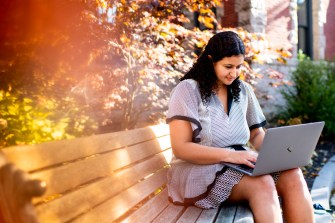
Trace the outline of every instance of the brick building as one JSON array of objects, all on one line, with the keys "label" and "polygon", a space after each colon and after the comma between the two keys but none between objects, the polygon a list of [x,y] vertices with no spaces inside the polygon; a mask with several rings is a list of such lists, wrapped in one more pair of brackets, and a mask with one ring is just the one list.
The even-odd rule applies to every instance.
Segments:
[{"label": "brick building", "polygon": [[315,60],[323,59],[330,60],[334,60],[335,54],[335,1],[331,0],[274,0],[270,1],[260,0],[223,0],[223,12],[218,17],[223,27],[242,27],[251,32],[265,33],[269,46],[273,48],[281,48],[290,49],[295,56],[300,48],[306,54]]}]

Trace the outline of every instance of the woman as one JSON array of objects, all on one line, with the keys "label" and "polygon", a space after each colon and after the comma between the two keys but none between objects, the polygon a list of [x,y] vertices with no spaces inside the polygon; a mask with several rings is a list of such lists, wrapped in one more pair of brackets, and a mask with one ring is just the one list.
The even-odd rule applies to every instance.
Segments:
[{"label": "woman", "polygon": [[[239,75],[244,59],[245,49],[242,41],[236,33],[228,31],[216,34],[210,39],[203,52],[193,66],[171,93],[167,121],[170,127],[171,140],[174,156],[168,175],[168,185],[169,197],[175,204],[192,205],[205,209],[216,208],[224,202],[248,202],[253,212],[256,222],[282,222],[282,214],[278,196],[282,198],[282,211],[286,222],[314,222],[311,198],[304,178],[299,168],[256,177],[251,177],[225,166],[221,162],[228,162],[242,164],[254,167],[253,163],[257,160],[257,151],[262,143],[265,134],[263,127],[266,121],[256,97],[250,85],[240,80]],[[254,147],[255,151],[245,146],[249,142]]]}]

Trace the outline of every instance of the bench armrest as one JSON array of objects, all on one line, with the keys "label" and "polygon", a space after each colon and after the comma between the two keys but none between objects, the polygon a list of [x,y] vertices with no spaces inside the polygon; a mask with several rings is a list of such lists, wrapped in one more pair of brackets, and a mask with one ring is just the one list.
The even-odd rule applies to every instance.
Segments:
[{"label": "bench armrest", "polygon": [[0,220],[7,223],[37,223],[38,221],[34,209],[32,202],[32,197],[40,196],[44,194],[46,190],[46,184],[39,180],[30,179],[28,175],[23,171],[19,169],[13,164],[6,161],[4,154],[0,152],[0,216]]}]

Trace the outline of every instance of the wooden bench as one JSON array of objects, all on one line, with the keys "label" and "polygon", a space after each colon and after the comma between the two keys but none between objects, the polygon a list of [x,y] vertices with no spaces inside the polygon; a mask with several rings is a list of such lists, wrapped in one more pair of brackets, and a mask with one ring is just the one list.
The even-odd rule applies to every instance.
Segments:
[{"label": "wooden bench", "polygon": [[32,223],[40,222],[44,223],[63,222],[98,223],[107,222],[207,222],[253,222],[253,216],[248,207],[242,206],[225,206],[220,209],[204,210],[194,207],[177,206],[168,201],[166,185],[166,175],[172,155],[170,143],[168,126],[164,124],[134,130],[118,132],[68,140],[56,141],[33,145],[16,146],[2,149],[0,155],[0,222],[13,223]]}]

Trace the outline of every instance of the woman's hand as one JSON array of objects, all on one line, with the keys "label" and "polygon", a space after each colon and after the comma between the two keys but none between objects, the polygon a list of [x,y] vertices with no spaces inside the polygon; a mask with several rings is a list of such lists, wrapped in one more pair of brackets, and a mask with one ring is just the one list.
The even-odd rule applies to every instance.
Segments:
[{"label": "woman's hand", "polygon": [[248,166],[254,168],[254,163],[256,162],[258,155],[258,153],[254,151],[237,151],[233,150],[229,153],[232,153],[226,158],[228,159],[224,162],[227,162],[239,164],[243,164]]}]

